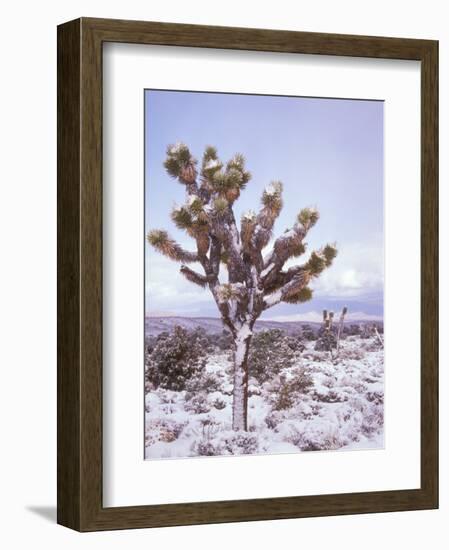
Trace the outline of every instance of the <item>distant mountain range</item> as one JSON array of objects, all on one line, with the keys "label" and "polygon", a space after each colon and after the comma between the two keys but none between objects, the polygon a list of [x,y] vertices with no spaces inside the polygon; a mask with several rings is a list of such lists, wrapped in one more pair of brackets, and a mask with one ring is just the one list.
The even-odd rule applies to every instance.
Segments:
[{"label": "distant mountain range", "polygon": [[[211,334],[222,332],[224,327],[221,320],[217,318],[201,317],[155,316],[145,317],[145,334],[148,336],[156,336],[165,331],[171,332],[175,326],[180,326],[188,330],[192,330],[200,328]],[[268,320],[257,320],[255,326],[255,331],[278,329],[291,333],[297,332],[303,325],[310,325],[313,329],[318,329],[322,322],[297,321],[283,322]],[[364,325],[373,321],[349,319],[345,324],[360,324]],[[376,321],[376,324],[383,325],[382,321]]]}]

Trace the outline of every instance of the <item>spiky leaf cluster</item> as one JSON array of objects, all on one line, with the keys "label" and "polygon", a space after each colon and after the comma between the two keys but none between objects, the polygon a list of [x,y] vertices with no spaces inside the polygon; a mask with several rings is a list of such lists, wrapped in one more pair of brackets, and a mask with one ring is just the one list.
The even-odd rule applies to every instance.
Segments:
[{"label": "spiky leaf cluster", "polygon": [[158,251],[172,260],[180,262],[188,263],[197,261],[197,255],[191,252],[185,250],[169,236],[167,232],[163,230],[153,230],[148,233],[147,238],[148,242]]},{"label": "spiky leaf cluster", "polygon": [[245,292],[245,287],[240,283],[226,283],[218,286],[216,292],[218,297],[221,302],[225,302],[231,300],[237,300],[242,297]]},{"label": "spiky leaf cluster", "polygon": [[167,154],[166,159],[164,162],[164,166],[170,176],[179,179],[181,183],[187,184],[191,184],[195,181],[196,175],[196,171],[195,166],[197,162],[191,154],[189,148],[184,143],[180,142],[176,144],[172,144],[167,147]]},{"label": "spiky leaf cluster", "polygon": [[211,180],[216,172],[220,171],[223,167],[223,164],[218,157],[216,148],[212,146],[207,146],[203,155],[202,164],[202,169],[201,174],[204,180]]},{"label": "spiky leaf cluster", "polygon": [[311,255],[305,266],[306,270],[309,272],[311,276],[315,277],[322,273],[326,267],[330,267],[333,261],[337,254],[337,250],[335,246],[328,244],[322,249],[318,251],[314,251]]},{"label": "spiky leaf cluster", "polygon": [[317,222],[319,218],[319,213],[317,209],[309,207],[307,208],[303,208],[299,213],[297,217],[299,223],[301,223],[303,227],[307,230],[311,229]]},{"label": "spiky leaf cluster", "polygon": [[313,291],[309,287],[305,286],[297,292],[285,297],[283,301],[288,303],[295,304],[303,303],[311,300],[313,296]]},{"label": "spiky leaf cluster", "polygon": [[207,147],[203,156],[201,173],[203,184],[212,193],[224,198],[231,203],[235,201],[250,179],[251,175],[245,168],[244,156],[240,155],[236,155],[227,163],[225,167],[218,157],[217,150],[212,146]]},{"label": "spiky leaf cluster", "polygon": [[262,196],[262,203],[265,208],[273,213],[274,216],[278,216],[283,206],[282,196],[283,186],[280,181],[272,181],[264,190]]},{"label": "spiky leaf cluster", "polygon": [[172,209],[171,216],[172,220],[175,224],[178,229],[187,230],[192,228],[193,222],[193,218],[191,213],[187,207],[183,206],[178,206]]}]

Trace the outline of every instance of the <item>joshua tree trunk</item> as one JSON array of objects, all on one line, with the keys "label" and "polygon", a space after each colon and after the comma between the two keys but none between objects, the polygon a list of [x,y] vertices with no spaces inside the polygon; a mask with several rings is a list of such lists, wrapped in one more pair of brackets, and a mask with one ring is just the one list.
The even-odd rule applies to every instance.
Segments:
[{"label": "joshua tree trunk", "polygon": [[[282,182],[271,182],[262,193],[259,213],[250,210],[243,214],[239,228],[235,219],[233,205],[251,178],[242,155],[236,155],[225,164],[221,162],[214,147],[207,147],[203,156],[200,175],[197,170],[197,161],[184,143],[168,146],[164,165],[169,175],[178,180],[186,188],[186,203],[173,208],[171,217],[176,226],[186,232],[196,244],[196,250],[189,251],[172,239],[165,230],[153,230],[148,233],[148,241],[157,250],[172,260],[181,263],[180,273],[189,281],[211,292],[224,325],[230,330],[234,341],[234,381],[232,425],[234,430],[247,430],[248,376],[248,357],[253,325],[258,317],[266,310],[282,302],[297,304],[312,299],[312,290],[307,285],[331,264],[337,253],[335,246],[329,244],[317,251],[312,251],[306,263],[285,268],[286,262],[305,253],[306,247],[304,239],[320,217],[315,208],[304,208],[299,211],[295,224],[272,242],[272,230],[282,208]],[[220,282],[220,268],[226,267],[228,283]],[[198,263],[203,273],[185,265]],[[264,253],[271,241],[272,246]]]},{"label": "joshua tree trunk", "polygon": [[234,378],[232,414],[232,428],[235,430],[247,430],[247,415],[248,393],[248,357],[252,335],[251,330],[248,325],[244,325],[237,333],[234,342]]}]

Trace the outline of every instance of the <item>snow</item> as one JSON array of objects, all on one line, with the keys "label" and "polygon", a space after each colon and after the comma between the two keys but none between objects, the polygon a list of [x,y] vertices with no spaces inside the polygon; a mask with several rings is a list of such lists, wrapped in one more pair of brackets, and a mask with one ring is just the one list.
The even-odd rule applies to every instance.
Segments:
[{"label": "snow", "polygon": [[179,142],[170,147],[169,152],[170,155],[174,155],[178,153],[184,148],[187,146],[182,142]]},{"label": "snow", "polygon": [[267,195],[274,195],[280,190],[272,183],[271,183],[265,187],[265,190],[264,190]]},{"label": "snow", "polygon": [[272,270],[275,266],[275,264],[272,264],[268,265],[261,273],[261,277],[263,278],[267,276]]},{"label": "snow", "polygon": [[[315,342],[307,342],[306,348],[295,360],[293,365],[282,370],[283,380],[295,380],[299,372],[306,372],[312,381],[311,385],[294,397],[292,404],[287,408],[276,407],[276,401],[279,397],[279,378],[261,385],[249,375],[248,432],[232,430],[232,397],[234,381],[232,352],[215,350],[208,355],[205,372],[217,382],[210,391],[203,389],[193,396],[185,391],[177,392],[159,388],[151,390],[145,396],[146,459],[217,455],[292,453],[310,451],[346,451],[384,448],[383,411],[384,381],[383,350],[375,343],[375,338],[364,340],[352,336],[341,342],[341,358],[333,363],[328,352],[318,352],[313,349]],[[238,340],[242,342],[252,334],[247,325],[242,325]],[[193,397],[199,398],[200,408],[194,409],[197,405]]]},{"label": "snow", "polygon": [[210,159],[204,166],[205,171],[206,170],[209,170],[221,167],[221,164],[219,160],[214,159]]},{"label": "snow", "polygon": [[241,253],[241,248],[239,236],[239,233],[235,225],[236,224],[231,224],[229,228],[229,229],[232,239],[233,246],[235,251],[239,254]]},{"label": "snow", "polygon": [[238,334],[238,338],[244,340],[245,340],[250,336],[252,335],[252,331],[249,326],[250,325],[245,324],[239,329]]},{"label": "snow", "polygon": [[196,195],[190,195],[188,199],[188,205],[191,206],[199,199]]},{"label": "snow", "polygon": [[255,212],[256,211],[249,209],[251,210],[246,211],[242,216],[242,219],[246,220],[251,222],[255,220],[257,216]]},{"label": "snow", "polygon": [[267,307],[271,307],[276,304],[281,300],[282,294],[282,290],[277,290],[277,291],[270,295],[266,296],[264,300]]}]

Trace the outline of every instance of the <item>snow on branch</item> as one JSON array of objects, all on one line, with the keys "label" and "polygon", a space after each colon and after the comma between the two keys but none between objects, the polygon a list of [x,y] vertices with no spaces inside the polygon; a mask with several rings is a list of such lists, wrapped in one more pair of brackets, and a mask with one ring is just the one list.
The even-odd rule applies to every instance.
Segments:
[{"label": "snow on branch", "polygon": [[286,301],[293,296],[297,296],[307,285],[310,279],[309,273],[305,271],[301,271],[297,273],[285,284],[272,293],[264,297],[264,310],[274,306],[282,301]]}]

